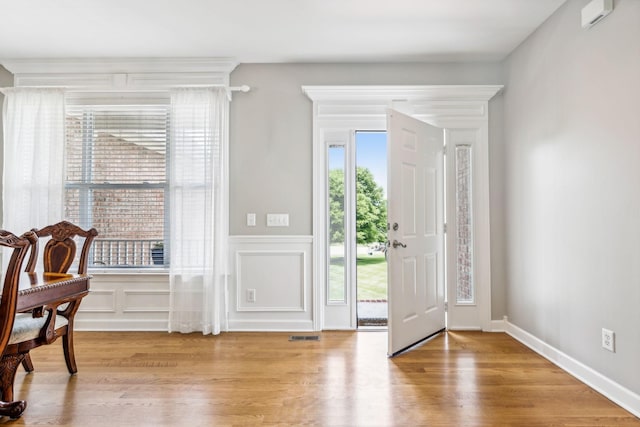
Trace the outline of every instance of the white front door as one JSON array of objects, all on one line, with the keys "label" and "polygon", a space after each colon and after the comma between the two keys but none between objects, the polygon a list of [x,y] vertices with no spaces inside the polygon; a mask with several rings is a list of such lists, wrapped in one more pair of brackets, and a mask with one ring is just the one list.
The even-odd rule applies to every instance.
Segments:
[{"label": "white front door", "polygon": [[388,355],[392,356],[445,328],[445,317],[443,211],[444,206],[443,193],[443,130],[393,110],[389,110],[387,116],[388,144],[388,219],[389,223],[388,274],[389,294]]}]

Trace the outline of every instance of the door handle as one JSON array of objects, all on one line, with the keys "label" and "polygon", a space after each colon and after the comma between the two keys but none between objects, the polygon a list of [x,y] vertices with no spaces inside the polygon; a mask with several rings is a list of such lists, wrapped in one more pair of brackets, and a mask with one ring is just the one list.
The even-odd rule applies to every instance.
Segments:
[{"label": "door handle", "polygon": [[396,240],[394,240],[392,244],[393,248],[398,248],[396,247],[401,246],[402,248],[406,248],[407,246],[408,245],[404,244],[403,243]]}]

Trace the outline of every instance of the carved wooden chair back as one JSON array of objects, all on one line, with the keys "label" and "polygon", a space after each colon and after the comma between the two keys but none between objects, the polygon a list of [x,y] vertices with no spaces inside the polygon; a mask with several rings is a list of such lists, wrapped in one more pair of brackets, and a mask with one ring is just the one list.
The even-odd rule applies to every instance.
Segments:
[{"label": "carved wooden chair back", "polygon": [[[26,268],[27,272],[35,273],[38,262],[39,240],[49,238],[43,250],[42,257],[42,264],[44,273],[67,273],[76,258],[77,245],[75,240],[79,236],[82,240],[77,274],[87,274],[88,258],[92,243],[98,233],[95,228],[84,230],[78,226],[66,221],[61,222],[38,229],[33,229],[35,240],[31,242],[31,251]],[[57,307],[54,314],[64,317],[67,323],[63,328],[56,328],[56,335],[63,338],[63,349],[68,370],[72,374],[77,372],[73,346],[73,337],[74,317],[79,307],[81,299],[76,299]],[[34,368],[30,355],[26,353],[22,363],[27,372],[32,372]]]},{"label": "carved wooden chair back", "polygon": [[[25,237],[19,237],[5,230],[0,230],[0,246],[13,249],[4,276],[4,282],[2,288],[2,294],[0,300],[0,354],[4,353],[11,335],[15,319],[19,285],[19,280],[23,262],[30,245],[30,241]],[[36,240],[35,236],[32,232],[28,232],[24,236],[33,236],[32,241]]]},{"label": "carved wooden chair back", "polygon": [[[41,229],[32,229],[39,238],[50,237],[43,250],[42,259],[43,268],[45,272],[63,273],[67,273],[74,261],[76,256],[77,247],[75,237],[82,237],[83,239],[78,266],[77,274],[86,274],[88,265],[88,256],[93,241],[98,234],[95,228],[85,230],[67,221],[63,221],[56,224],[50,225]],[[31,253],[27,264],[26,271],[30,272],[34,272],[38,261],[38,243],[36,242],[32,247]]]},{"label": "carved wooden chair back", "polygon": [[[26,401],[13,401],[12,377],[15,373],[11,362],[6,362],[5,358],[13,358],[5,355],[13,337],[14,327],[16,320],[16,314],[20,276],[23,262],[30,246],[37,238],[33,232],[27,232],[21,238],[5,230],[0,230],[0,249],[4,247],[12,249],[4,276],[4,282],[2,286],[2,294],[0,298],[0,349],[2,372],[2,379],[0,389],[0,399],[0,415],[12,418],[18,418],[26,408]],[[7,377],[12,379],[10,386],[5,385]]]}]

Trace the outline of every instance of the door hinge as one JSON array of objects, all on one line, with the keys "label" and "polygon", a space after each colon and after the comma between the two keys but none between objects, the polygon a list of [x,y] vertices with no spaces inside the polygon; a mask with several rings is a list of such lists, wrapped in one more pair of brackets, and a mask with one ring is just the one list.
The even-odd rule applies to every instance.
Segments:
[{"label": "door hinge", "polygon": [[447,223],[444,223],[443,226],[443,233],[445,233],[446,235],[447,231]]},{"label": "door hinge", "polygon": [[445,302],[444,304],[444,308],[445,312],[448,312],[448,302]]}]

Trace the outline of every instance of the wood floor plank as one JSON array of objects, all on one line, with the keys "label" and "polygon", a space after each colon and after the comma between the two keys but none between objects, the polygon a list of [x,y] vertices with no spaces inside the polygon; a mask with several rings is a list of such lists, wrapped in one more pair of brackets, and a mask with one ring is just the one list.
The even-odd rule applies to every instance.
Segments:
[{"label": "wood floor plank", "polygon": [[59,343],[39,348],[31,354],[36,370],[33,374],[18,373],[15,385],[16,396],[29,402],[22,418],[14,421],[3,418],[0,422],[16,425],[80,426],[288,426],[297,425],[344,426],[638,426],[640,420],[506,335],[471,332],[449,332],[392,359],[386,357],[386,332],[324,332],[319,341],[289,341],[289,333],[228,333],[213,337],[197,334],[78,332],[76,336],[76,357],[80,373],[68,376]]}]

